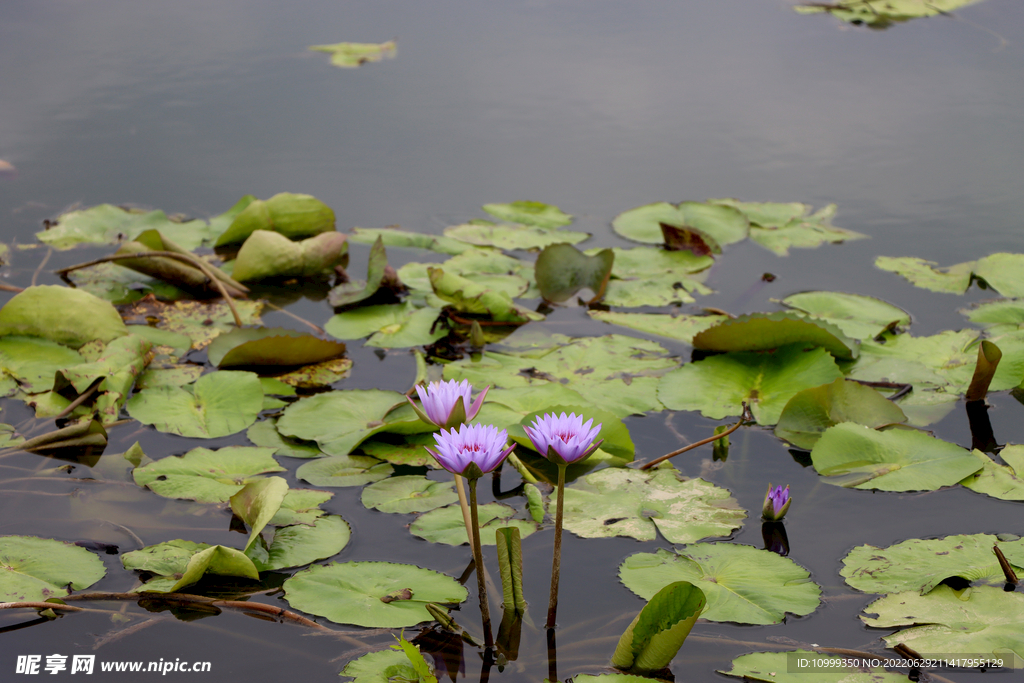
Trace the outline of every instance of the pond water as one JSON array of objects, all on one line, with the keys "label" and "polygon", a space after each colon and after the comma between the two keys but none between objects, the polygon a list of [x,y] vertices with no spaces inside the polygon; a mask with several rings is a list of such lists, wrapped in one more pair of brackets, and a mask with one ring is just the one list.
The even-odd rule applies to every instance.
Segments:
[{"label": "pond water", "polygon": [[[530,1],[491,3],[450,0],[154,2],[150,0],[9,0],[0,5],[0,157],[18,170],[0,175],[0,242],[31,245],[42,222],[73,206],[128,204],[205,218],[223,212],[244,194],[309,193],[333,207],[339,230],[394,225],[426,233],[482,216],[481,204],[525,199],[554,203],[577,218],[572,228],[594,233],[583,246],[632,246],[610,230],[615,215],[642,204],[719,197],[839,206],[834,222],[871,238],[776,256],[748,240],[728,248],[706,280],[714,292],[697,303],[737,313],[779,310],[774,300],[812,288],[879,296],[911,312],[915,336],[970,327],[958,309],[994,296],[975,287],[962,296],[928,292],[873,266],[876,256],[918,256],[947,266],[998,252],[1024,252],[1024,17],[1011,0],[988,0],[944,16],[914,20],[880,32],[793,12],[789,2]],[[884,493],[831,487],[768,430],[752,425],[734,434],[728,461],[712,462],[709,447],[675,458],[677,468],[728,489],[750,516],[730,541],[763,547],[757,516],[767,482],[790,484],[795,500],[786,522],[792,557],[822,587],[823,604],[812,614],[769,627],[699,622],[671,667],[677,681],[717,681],[737,654],[811,644],[881,652],[882,630],[866,628],[856,616],[873,597],[854,591],[839,576],[840,560],[853,546],[962,533],[1021,533],[1020,506],[957,488],[925,493]],[[394,642],[392,632],[331,625],[345,635],[327,636],[234,613],[186,622],[162,613],[126,631],[109,612],[80,613],[25,628],[28,613],[0,612],[0,672],[10,680],[18,654],[97,654],[100,660],[211,661],[212,674],[169,673],[166,680],[330,681],[351,658]],[[227,509],[161,498],[135,486],[84,482],[112,477],[116,465],[80,466],[44,482],[26,478],[63,463],[23,453],[3,458],[0,473],[0,533],[140,546],[120,527],[129,527],[145,545],[177,538],[239,546]],[[627,555],[673,546],[665,540],[584,539],[565,534],[557,645],[557,678],[604,671],[618,637],[644,603],[617,581],[618,567]],[[354,537],[335,561],[384,560],[413,563],[459,577],[471,559],[470,550],[426,543],[406,532],[411,517],[364,509],[357,488],[342,488],[324,508],[348,520]],[[461,680],[541,681],[551,672],[543,621],[552,539],[549,527],[523,541],[526,592],[533,624],[524,628],[519,660],[483,674],[479,655],[467,646]],[[626,419],[641,462],[702,438],[724,421],[669,411]],[[407,390],[416,376],[412,356],[400,349],[381,356],[350,342],[353,371],[338,387]],[[109,253],[108,247],[66,251],[14,250],[0,274],[11,285],[60,284],[52,270]],[[151,458],[247,442],[243,434],[199,442],[130,423],[112,430],[108,453],[120,453],[137,440]],[[344,41],[377,42],[398,38],[397,57],[351,70],[336,69],[306,46]],[[688,359],[690,347],[591,321],[582,307],[566,307],[536,325],[576,337],[617,332],[654,339]],[[998,443],[1020,442],[1020,403],[1002,391],[989,397],[989,415]],[[320,325],[333,313],[322,293],[303,296],[277,290],[270,299]],[[969,447],[971,435],[963,403],[931,428],[937,437]],[[92,590],[129,591],[136,581],[114,555],[102,555],[109,572]],[[5,400],[0,421],[17,425],[33,417],[21,402]],[[476,625],[475,577],[468,580],[471,596],[455,616]],[[363,273],[369,248],[352,244],[350,271]],[[391,264],[426,259],[420,250],[391,249]],[[283,313],[268,313],[267,325],[297,326]],[[517,486],[520,477],[506,467],[501,489]],[[283,458],[291,486],[301,461]],[[255,599],[287,608],[279,594]],[[495,578],[494,549],[484,558]]]}]

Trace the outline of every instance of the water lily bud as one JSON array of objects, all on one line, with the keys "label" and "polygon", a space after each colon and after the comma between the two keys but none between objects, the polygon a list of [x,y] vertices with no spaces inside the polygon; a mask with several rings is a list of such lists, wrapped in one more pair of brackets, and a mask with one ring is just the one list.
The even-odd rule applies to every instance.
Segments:
[{"label": "water lily bud", "polygon": [[792,503],[788,484],[784,490],[782,486],[773,487],[770,483],[765,498],[762,513],[762,518],[767,521],[781,521],[784,517],[789,508],[791,501]]}]

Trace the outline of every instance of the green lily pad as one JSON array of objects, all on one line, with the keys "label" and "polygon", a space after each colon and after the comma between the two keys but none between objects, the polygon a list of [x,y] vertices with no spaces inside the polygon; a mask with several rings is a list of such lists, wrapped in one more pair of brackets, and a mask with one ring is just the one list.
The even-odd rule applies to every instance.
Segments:
[{"label": "green lily pad", "polygon": [[274,449],[274,454],[279,455],[298,458],[318,458],[325,455],[318,447],[315,442],[307,441],[285,437],[278,432],[276,427],[277,419],[271,418],[253,424],[247,431],[246,435],[250,442],[257,446]]},{"label": "green lily pad", "polygon": [[718,419],[742,413],[741,402],[747,402],[757,422],[763,426],[777,423],[785,406],[794,395],[803,390],[831,382],[843,376],[832,357],[825,349],[817,348],[806,352],[802,344],[783,346],[773,353],[731,353],[708,357],[696,362],[689,363],[665,375],[661,380],[658,396],[667,408],[674,410],[698,410],[708,418]]},{"label": "green lily pad", "polygon": [[821,319],[837,327],[848,337],[859,340],[874,338],[884,330],[896,326],[908,326],[911,321],[907,312],[878,298],[840,292],[808,291],[795,294],[785,298],[780,302],[790,308],[806,313],[814,318]]},{"label": "green lily pad", "polygon": [[347,241],[345,235],[333,231],[322,233],[296,243],[276,232],[265,230],[256,230],[245,241],[238,253],[232,274],[235,279],[242,282],[284,277],[313,277],[330,272],[347,253]]},{"label": "green lily pad", "polygon": [[224,503],[260,474],[285,471],[273,458],[271,449],[234,446],[229,446],[215,451],[204,448],[195,448],[180,456],[170,456],[133,470],[132,474],[136,484],[147,487],[159,495],[169,498],[189,499],[207,503]]},{"label": "green lily pad", "polygon": [[181,222],[170,219],[162,210],[151,211],[127,210],[107,203],[86,209],[69,212],[59,216],[56,225],[35,235],[40,241],[58,250],[67,250],[79,244],[115,244],[125,239],[132,240],[146,230],[157,229],[186,249],[191,250],[213,239],[217,233],[217,227],[202,220]]},{"label": "green lily pad", "polygon": [[[940,539],[912,539],[884,548],[867,545],[855,547],[843,560],[842,575],[850,586],[867,593],[899,593],[912,590],[925,595],[945,580],[954,577],[959,577],[973,583],[1003,586],[1005,579],[993,550],[998,545],[1006,552],[1024,553],[1024,540],[1001,544],[996,536],[984,534],[948,536]],[[1017,571],[1024,571],[1019,565]]]},{"label": "green lily pad", "polygon": [[692,345],[694,335],[728,319],[727,316],[717,315],[680,315],[637,313],[627,313],[608,311],[588,311],[588,315],[593,319],[613,325],[617,325],[638,331],[664,337]]},{"label": "green lily pad", "polygon": [[159,592],[176,592],[185,587],[197,583],[206,573],[259,580],[258,570],[251,560],[238,550],[219,545],[212,546],[178,539],[123,554],[121,558],[124,569],[150,572],[164,578],[149,581],[142,587],[142,591]]},{"label": "green lily pad", "polygon": [[954,485],[982,468],[982,463],[967,450],[915,430],[898,428],[885,431],[878,431],[862,425],[843,423],[827,429],[812,450],[811,457],[814,467],[830,484],[851,488],[891,491],[926,491]]},{"label": "green lily pad", "polygon": [[[786,652],[757,652],[739,656],[732,661],[732,667],[729,671],[719,670],[718,673],[743,679],[745,681],[762,681],[766,683],[805,683],[808,679],[808,674],[813,674],[814,683],[906,683],[907,674],[885,671],[881,666],[868,671],[851,665],[849,657],[821,653],[809,650],[794,650]],[[813,668],[809,665],[803,670],[790,671],[789,665],[794,659],[798,661],[802,659],[811,660],[816,663]]]},{"label": "green lily pad", "polygon": [[341,307],[351,305],[372,297],[380,288],[385,276],[388,264],[386,250],[382,240],[378,239],[371,248],[368,261],[366,282],[355,280],[339,284],[330,291],[328,298],[331,305],[335,307]]},{"label": "green lily pad", "polygon": [[593,301],[602,299],[614,262],[614,252],[610,249],[603,249],[593,256],[586,256],[570,244],[559,243],[546,246],[538,256],[535,266],[537,285],[543,297],[549,301],[559,302],[567,300],[583,288],[589,288],[594,294]]},{"label": "green lily pad", "polygon": [[789,312],[779,312],[770,314],[758,313],[743,315],[733,319],[726,320],[695,335],[692,343],[696,349],[724,352],[739,351],[761,351],[775,349],[788,344],[802,344],[806,346],[817,346],[827,350],[838,359],[855,360],[858,355],[858,343],[846,337],[840,329],[824,321],[807,318]]},{"label": "green lily pad", "polygon": [[[222,301],[211,302],[203,301],[179,301],[167,303],[144,299],[121,309],[126,321],[132,323],[147,324],[156,319],[158,329],[183,335],[191,339],[193,348],[200,349],[208,345],[212,339],[223,332],[235,329],[234,319],[228,305]],[[262,301],[239,300],[234,302],[243,325],[261,325],[259,316],[264,306]]]},{"label": "green lily pad", "polygon": [[152,545],[138,550],[128,552],[121,555],[121,562],[125,569],[131,571],[144,571],[163,576],[170,576],[183,573],[189,559],[195,554],[212,546],[207,544],[178,539]]},{"label": "green lily pad", "polygon": [[435,459],[425,450],[424,446],[436,447],[436,442],[432,434],[413,434],[406,436],[404,441],[400,443],[393,443],[372,438],[361,443],[359,447],[362,452],[373,457],[396,465],[430,467],[436,469],[440,468]]},{"label": "green lily pad", "polygon": [[248,552],[256,567],[261,571],[272,571],[286,568],[303,566],[336,555],[349,543],[351,532],[349,525],[339,515],[327,515],[314,520],[310,525],[302,524],[277,528],[274,533],[273,541],[265,551],[260,545]]},{"label": "green lily pad", "polygon": [[381,239],[385,247],[416,248],[454,255],[469,251],[477,250],[474,246],[458,240],[442,236],[417,233],[391,228],[362,228],[356,227],[348,237],[351,242],[373,245],[377,239]]},{"label": "green lily pad", "polygon": [[953,10],[973,4],[981,0],[887,0],[883,2],[864,2],[864,0],[839,0],[830,4],[811,4],[794,6],[795,11],[802,14],[829,13],[842,20],[857,25],[864,25],[878,29],[884,29],[897,22],[903,22],[911,19],[950,14]]},{"label": "green lily pad", "polygon": [[[214,545],[192,555],[180,577],[173,585],[166,589],[167,592],[178,592],[185,587],[198,583],[206,573],[234,577],[248,578],[254,581],[259,581],[259,573],[253,562],[239,550],[219,545]],[[147,584],[143,590],[155,590],[162,592],[161,588]]]},{"label": "green lily pad", "polygon": [[968,600],[962,600],[953,589],[947,586],[940,586],[924,596],[914,592],[890,594],[866,606],[865,612],[879,614],[874,618],[860,616],[867,626],[883,628],[911,626],[883,638],[890,648],[902,643],[918,652],[937,653],[948,655],[1007,655],[1011,652],[1017,657],[1013,667],[1019,668],[1024,657],[1024,633],[1019,626],[1024,618],[1024,594],[1017,592],[1006,592],[997,587],[983,586],[973,589]]},{"label": "green lily pad", "polygon": [[151,363],[137,378],[135,388],[139,390],[162,386],[175,386],[180,387],[195,382],[203,373],[204,367],[200,365],[186,364],[180,365],[156,366]]},{"label": "green lily pad", "polygon": [[84,359],[77,351],[52,341],[36,337],[8,336],[0,338],[0,395],[10,395],[20,388],[27,393],[38,393],[52,388],[55,374],[62,369],[83,363]]},{"label": "green lily pad", "polygon": [[840,423],[849,422],[867,426],[874,429],[907,421],[907,417],[899,407],[885,398],[876,390],[858,383],[840,378],[829,384],[804,390],[794,395],[785,406],[774,431],[776,436],[804,450],[812,449],[826,429]]},{"label": "green lily pad", "polygon": [[337,455],[317,459],[303,465],[296,470],[296,477],[317,486],[339,487],[360,486],[387,478],[393,471],[393,466],[368,456],[348,455]]},{"label": "green lily pad", "polygon": [[[949,387],[956,393],[966,390],[976,365],[977,351],[971,347],[975,344],[978,334],[976,330],[947,331],[926,337],[913,337],[908,334],[894,335],[885,334],[880,341],[865,340],[861,345],[859,361],[848,369],[848,376],[853,379],[910,383],[917,389]],[[1002,390],[1016,385],[1012,382],[1003,387],[1002,372],[996,384]]]},{"label": "green lily pad", "polygon": [[[433,620],[425,606],[430,603],[460,603],[468,597],[467,591],[452,578],[438,572],[410,565],[385,562],[350,562],[314,566],[298,573],[284,583],[286,598],[292,607],[327,618],[335,622],[377,628],[397,628]],[[396,594],[410,594],[410,599],[394,599]]]},{"label": "green lily pad", "polygon": [[879,269],[899,274],[916,286],[922,288],[937,292],[960,294],[964,293],[970,285],[974,262],[961,263],[948,268],[940,269],[936,268],[937,264],[915,257],[889,257],[881,256],[876,258],[875,265]]},{"label": "green lily pad", "polygon": [[99,358],[94,361],[86,363],[77,363],[61,369],[56,373],[53,386],[56,391],[67,391],[73,396],[83,393],[96,381],[102,379],[98,389],[105,392],[116,392],[126,395],[147,363],[147,357],[152,345],[147,339],[137,335],[131,334],[112,340],[107,344]]},{"label": "green lily pad", "polygon": [[405,475],[385,479],[366,486],[362,491],[361,500],[365,507],[389,513],[406,513],[430,511],[457,501],[458,497],[454,490],[452,481],[444,482],[437,482],[420,475]]},{"label": "green lily pad", "polygon": [[[344,455],[350,453],[357,445],[370,436],[388,428],[385,418],[392,409],[406,402],[405,396],[397,391],[369,390],[348,390],[323,393],[303,398],[286,408],[283,416],[278,420],[277,429],[282,435],[309,441],[316,441],[322,450],[333,455]],[[432,430],[432,426],[423,423],[424,431]]]},{"label": "green lily pad", "polygon": [[191,339],[185,335],[146,325],[133,324],[126,326],[129,333],[140,336],[149,340],[153,346],[153,350],[157,353],[175,357],[179,357],[188,352],[191,347]]},{"label": "green lily pad", "polygon": [[868,238],[864,234],[830,225],[827,221],[816,221],[811,217],[807,220],[796,221],[778,229],[765,229],[752,225],[750,231],[750,239],[779,256],[789,256],[789,248],[816,248],[824,244],[833,244]]},{"label": "green lily pad", "polygon": [[983,469],[967,477],[960,484],[971,490],[1004,500],[1024,501],[1024,445],[1011,444],[1006,446],[999,452],[999,456],[1006,464],[998,464],[976,449],[973,453],[982,463]]},{"label": "green lily pad", "polygon": [[83,590],[100,580],[107,573],[103,563],[97,555],[83,548],[57,540],[26,536],[0,536],[0,601],[7,602],[40,601],[67,596],[72,590]]},{"label": "green lily pad", "polygon": [[386,649],[375,652],[371,652],[349,662],[341,672],[341,676],[353,678],[352,683],[391,683],[395,681],[414,681],[419,683],[421,679],[415,670],[407,655],[401,650]]},{"label": "green lily pad", "polygon": [[500,224],[496,225],[484,221],[448,227],[444,230],[444,236],[473,245],[493,247],[505,250],[520,250],[541,249],[552,244],[561,243],[576,244],[590,238],[590,233],[561,230],[550,230],[538,227]]},{"label": "green lily pad", "polygon": [[249,551],[259,537],[262,531],[276,514],[281,506],[289,487],[286,480],[280,477],[267,477],[248,482],[245,486],[231,497],[229,502],[233,513],[250,527],[251,531],[244,551]]},{"label": "green lily pad", "polygon": [[673,226],[694,228],[709,236],[722,246],[741,241],[747,237],[749,226],[747,218],[736,208],[707,203],[689,201],[674,205],[663,202],[642,206],[622,213],[613,220],[612,226],[616,233],[634,241],[652,244],[662,244],[664,240],[660,225],[664,223]]},{"label": "green lily pad", "polygon": [[646,673],[654,673],[668,666],[674,658],[706,605],[706,601],[702,591],[685,580],[669,584],[660,590],[633,620],[621,637],[612,656],[612,665],[623,670]]},{"label": "green lily pad", "polygon": [[578,674],[570,679],[572,683],[649,683],[652,679],[647,677],[629,674],[618,673],[593,675],[589,674]]},{"label": "green lily pad", "polygon": [[427,268],[434,293],[442,300],[451,304],[456,311],[473,314],[488,315],[495,321],[502,322],[518,323],[544,319],[543,315],[536,313],[514,303],[511,297],[502,292],[491,289],[454,273],[446,272],[440,268]]},{"label": "green lily pad", "polygon": [[[705,271],[715,262],[711,257],[696,255],[688,251],[670,251],[647,247],[637,247],[628,249],[616,248],[612,250],[615,256],[612,272],[613,277],[621,279],[634,278],[645,278],[658,279],[658,275],[684,280],[684,276]],[[591,256],[600,250],[587,250]]]},{"label": "green lily pad", "polygon": [[332,498],[334,494],[331,492],[312,489],[289,489],[285,496],[280,509],[271,520],[270,524],[277,526],[286,526],[300,524],[311,524],[326,513],[318,507]]},{"label": "green lily pad", "polygon": [[677,361],[667,357],[667,351],[657,343],[619,335],[607,335],[602,337],[578,338],[553,350],[522,356],[489,351],[479,362],[469,359],[450,363],[444,367],[443,379],[468,380],[475,386],[493,386],[497,388],[511,388],[559,383],[586,397],[588,403],[621,417],[663,408],[657,396],[658,377],[677,366]]},{"label": "green lily pad", "polygon": [[396,44],[393,40],[378,44],[368,43],[354,43],[348,42],[326,45],[314,45],[307,48],[312,51],[325,52],[331,54],[331,63],[335,66],[342,68],[354,68],[366,63],[381,61],[386,56],[394,56]]},{"label": "green lily pad", "polygon": [[150,294],[161,300],[175,300],[192,297],[190,293],[173,285],[121,266],[114,262],[106,262],[67,273],[67,277],[74,283],[75,287],[110,302],[115,306],[136,301]]},{"label": "green lily pad", "polygon": [[52,285],[41,285],[27,288],[10,299],[0,310],[0,337],[11,335],[38,337],[50,340],[76,349],[91,341],[98,340],[104,343],[129,333],[117,311],[110,303],[86,292],[72,288]]},{"label": "green lily pad", "polygon": [[244,430],[254,423],[263,406],[264,395],[258,378],[254,373],[234,371],[219,371],[200,377],[191,388],[191,392],[182,387],[164,386],[147,389],[133,396],[127,403],[128,414],[143,423],[153,425],[157,430],[196,438],[213,438],[231,435]]},{"label": "green lily pad", "polygon": [[311,334],[283,328],[238,328],[217,336],[206,349],[211,363],[220,367],[280,365],[284,366],[314,364],[337,357],[345,352],[345,344],[319,339]]},{"label": "green lily pad", "polygon": [[574,218],[570,215],[566,214],[556,206],[534,201],[518,201],[505,204],[495,203],[482,205],[483,210],[500,220],[552,230],[570,224]]},{"label": "green lily pad", "polygon": [[358,339],[372,335],[364,344],[368,346],[389,348],[428,345],[447,335],[449,330],[442,324],[435,325],[441,310],[434,308],[416,308],[408,303],[361,307],[335,315],[325,323],[324,328],[327,333],[339,339]]},{"label": "green lily pad", "polygon": [[[457,505],[450,505],[432,510],[418,517],[409,527],[412,534],[430,542],[456,546],[469,543],[461,508]],[[529,536],[538,529],[538,524],[532,521],[517,519],[509,519],[517,512],[510,507],[497,503],[478,505],[478,518],[480,526],[480,540],[482,545],[496,545],[495,530],[506,527],[514,527],[519,529],[521,539]]]},{"label": "green lily pad", "polygon": [[[585,476],[565,489],[564,504],[564,528],[583,538],[625,536],[644,541],[655,540],[658,530],[669,542],[679,544],[691,543],[708,537],[727,536],[740,527],[746,514],[726,490],[700,479],[680,480],[675,471],[670,469],[643,471],[620,468],[607,468]],[[551,500],[548,513],[554,515],[555,500]]]},{"label": "green lily pad", "polygon": [[703,591],[707,599],[707,609],[700,617],[710,621],[761,624],[781,623],[787,613],[807,616],[819,606],[820,587],[811,581],[809,573],[790,559],[771,552],[733,543],[708,543],[689,546],[678,552],[660,549],[653,553],[638,553],[627,557],[620,567],[619,576],[624,585],[642,598],[649,600],[664,586],[675,581],[688,581]]},{"label": "green lily pad", "polygon": [[311,195],[287,193],[280,193],[267,200],[252,200],[235,216],[230,225],[216,240],[215,246],[244,242],[256,230],[274,231],[292,240],[310,237],[326,232],[335,231],[335,216],[333,210],[325,204]]},{"label": "green lily pad", "polygon": [[669,273],[655,273],[648,277],[637,276],[613,277],[608,283],[602,303],[608,306],[625,308],[674,306],[693,303],[697,300],[691,295],[696,294],[706,295],[713,291],[694,279]]},{"label": "green lily pad", "polygon": [[[472,248],[459,255],[451,258],[441,264],[446,271],[462,276],[482,287],[502,293],[512,298],[533,298],[540,295],[533,292],[531,282],[533,265],[505,255],[499,251],[476,248]],[[399,280],[417,293],[421,294],[428,300],[433,298],[433,288],[431,284],[429,272],[430,268],[437,267],[437,263],[410,262],[398,269]]]},{"label": "green lily pad", "polygon": [[985,327],[991,335],[998,335],[1019,330],[1024,326],[1024,300],[999,300],[974,305],[973,308],[960,310],[971,322]]}]

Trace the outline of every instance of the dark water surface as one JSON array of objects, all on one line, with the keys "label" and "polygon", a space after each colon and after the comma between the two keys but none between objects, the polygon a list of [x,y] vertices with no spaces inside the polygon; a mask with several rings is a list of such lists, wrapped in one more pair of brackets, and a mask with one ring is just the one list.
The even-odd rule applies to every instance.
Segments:
[{"label": "dark water surface", "polygon": [[[527,199],[552,203],[577,216],[575,227],[596,234],[587,246],[625,245],[608,227],[614,215],[644,203],[717,197],[839,205],[835,224],[871,235],[868,240],[775,256],[749,241],[729,248],[707,281],[716,292],[699,303],[738,312],[776,309],[769,300],[811,288],[881,296],[913,313],[915,336],[968,326],[956,309],[987,297],[976,289],[961,297],[926,292],[872,266],[875,256],[919,256],[947,265],[999,251],[1024,252],[1024,15],[1014,0],[989,0],[955,13],[876,31],[845,26],[827,16],[797,16],[784,0],[490,2],[191,0],[6,0],[0,4],[0,158],[17,167],[16,177],[0,176],[0,242],[32,243],[42,221],[73,205],[132,204],[196,216],[220,214],[247,192],[263,198],[284,190],[314,194],[335,209],[339,229],[393,225],[426,232],[482,215],[480,204]],[[838,573],[842,556],[855,545],[961,533],[1021,532],[1020,507],[959,489],[900,495],[827,486],[767,431],[753,426],[736,433],[727,463],[711,463],[709,450],[679,457],[682,472],[725,486],[756,519],[767,482],[790,483],[796,500],[786,522],[793,557],[825,589],[816,613],[769,628],[700,623],[672,666],[677,681],[713,681],[738,653],[777,647],[780,639],[849,648],[876,649],[881,632],[864,628],[856,616],[872,598],[847,588]],[[12,680],[17,654],[97,654],[99,660],[210,660],[212,674],[168,674],[165,680],[330,681],[355,655],[394,642],[390,633],[343,627],[345,638],[311,635],[300,627],[254,620],[236,613],[184,623],[169,616],[113,640],[117,620],[97,611],[0,634],[0,680]],[[24,454],[4,459],[0,471],[0,533],[102,541],[132,550],[138,544],[103,519],[130,526],[146,545],[176,538],[237,545],[240,537],[228,531],[229,512],[184,501],[167,501],[141,489],[81,482],[117,465],[102,463],[41,485],[16,479],[61,464]],[[620,561],[635,552],[670,546],[665,541],[585,540],[565,535],[558,637],[558,678],[602,671],[620,634],[643,603],[616,580]],[[353,540],[335,560],[396,560],[460,575],[471,557],[468,549],[427,544],[404,530],[410,518],[364,509],[357,489],[338,489],[327,507],[353,525]],[[537,628],[525,628],[520,658],[490,680],[540,681],[549,673],[543,623],[552,534],[549,529],[524,540],[527,596]],[[692,413],[666,413],[628,419],[640,460],[653,457],[705,436],[717,423]],[[407,389],[415,373],[404,350],[379,358],[351,343],[354,371],[339,387]],[[108,453],[121,452],[137,439],[151,458],[245,441],[243,435],[201,443],[134,425],[112,431]],[[305,46],[342,41],[378,42],[398,37],[398,57],[354,70],[335,69]],[[1022,406],[1005,393],[991,397],[990,415],[998,442],[1021,442]],[[545,324],[556,331],[584,336],[612,332],[575,308],[557,311]],[[19,286],[30,283],[45,250],[15,251],[0,276]],[[969,446],[970,432],[962,405],[932,429],[942,438]],[[110,571],[94,590],[128,591],[135,581],[114,555],[103,555]],[[36,281],[58,283],[50,270],[109,252],[105,249],[53,253]],[[302,297],[290,309],[320,324],[332,313],[326,302]],[[759,523],[750,519],[732,540],[761,547]],[[6,402],[0,419],[14,425],[32,416],[20,403]],[[465,680],[479,678],[480,658],[467,648]],[[0,630],[30,620],[27,614],[0,613]],[[422,252],[391,251],[392,264],[424,259]],[[476,597],[463,604],[460,621],[475,623]],[[353,272],[362,270],[368,249],[353,246]],[[129,680],[131,674],[96,674],[96,680]],[[519,483],[515,473],[505,472],[504,489]],[[283,459],[292,483],[298,461]],[[278,313],[266,323],[294,325]],[[779,277],[757,288],[765,271]],[[261,601],[287,606],[275,595]]]}]

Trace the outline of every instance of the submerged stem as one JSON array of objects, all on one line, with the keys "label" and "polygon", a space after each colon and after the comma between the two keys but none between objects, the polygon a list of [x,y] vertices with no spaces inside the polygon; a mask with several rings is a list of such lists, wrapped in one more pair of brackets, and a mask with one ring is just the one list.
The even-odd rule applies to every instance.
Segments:
[{"label": "submerged stem", "polygon": [[561,463],[558,467],[557,498],[555,532],[551,581],[548,612],[546,628],[551,629],[555,628],[560,570],[560,563],[561,541],[563,521],[563,509],[566,465]]},{"label": "submerged stem", "polygon": [[470,548],[475,557],[475,549],[477,544],[474,540],[472,529],[472,517],[467,500],[463,477],[458,474],[454,474],[458,498],[469,541]]},{"label": "submerged stem", "polygon": [[487,594],[483,564],[482,550],[480,544],[477,499],[477,479],[472,477],[469,482],[470,510],[471,508],[472,544],[477,577],[480,607],[486,648],[493,648],[493,643],[489,611],[489,602]]}]

